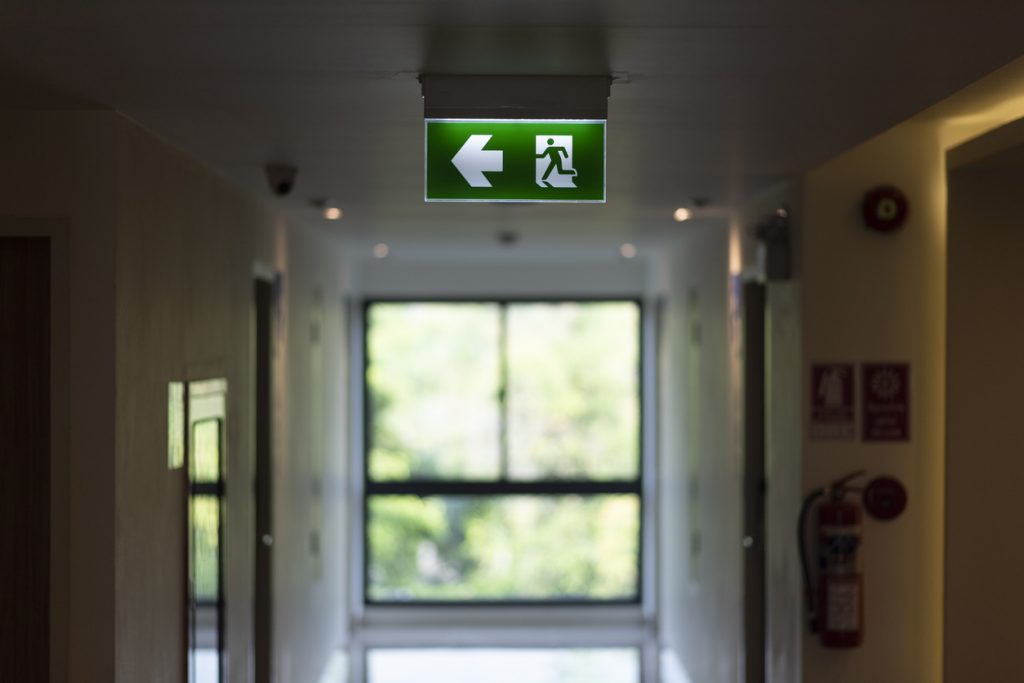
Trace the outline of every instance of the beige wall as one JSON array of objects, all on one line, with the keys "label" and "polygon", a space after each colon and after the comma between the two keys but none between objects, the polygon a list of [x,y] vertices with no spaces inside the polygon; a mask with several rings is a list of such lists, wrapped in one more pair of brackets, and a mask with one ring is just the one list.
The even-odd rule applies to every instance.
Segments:
[{"label": "beige wall", "polygon": [[742,577],[741,572],[742,472],[737,425],[739,405],[739,354],[735,310],[730,303],[729,228],[721,224],[686,226],[688,234],[666,260],[668,278],[659,363],[661,444],[659,450],[659,600],[663,673],[666,681],[736,681],[742,670]]},{"label": "beige wall", "polygon": [[950,173],[949,218],[948,422],[945,626],[946,630],[945,669],[947,683],[1015,680],[1021,676],[1020,652],[1024,651],[1024,631],[1019,624],[1024,595],[1019,569],[1024,563],[1024,546],[1015,541],[1013,527],[1020,515],[1019,504],[1024,473],[1021,389],[1024,385],[1024,318],[1015,306],[1024,292],[1018,266],[1024,250],[1023,212],[1024,158],[1001,170],[969,167]]},{"label": "beige wall", "polygon": [[[897,683],[941,680],[942,596],[942,531],[945,256],[942,154],[936,129],[926,125],[904,124],[805,175],[798,211],[802,237],[800,284],[803,298],[803,352],[805,379],[811,362],[910,362],[911,440],[907,443],[870,444],[859,441],[805,441],[803,471],[805,492],[857,469],[898,477],[908,489],[910,503],[904,516],[888,524],[866,520],[863,552],[865,580],[865,634],[863,647],[847,651],[822,649],[816,637],[804,636],[804,681]],[[866,190],[883,183],[899,186],[913,203],[909,220],[900,232],[886,236],[873,233],[862,226],[858,208],[861,196]],[[810,393],[804,388],[805,416]]]},{"label": "beige wall", "polygon": [[[282,271],[285,283],[275,369],[276,528],[286,530],[275,559],[277,681],[315,683],[331,652],[346,638],[345,352],[339,245],[319,232],[286,225],[281,216],[114,112],[0,112],[7,137],[2,161],[5,181],[0,189],[0,227],[5,233],[53,231],[65,264],[65,302],[57,301],[58,326],[67,329],[66,345],[55,345],[56,388],[67,405],[56,409],[54,462],[53,681],[181,681],[183,676],[183,472],[167,470],[166,395],[169,380],[226,377],[229,384],[227,553],[228,631],[231,681],[247,680],[251,664],[252,518],[252,273],[255,260]],[[310,533],[321,528],[322,561],[312,557]],[[316,314],[323,320],[319,346],[310,328]],[[323,506],[315,505],[317,488],[323,491]]]}]

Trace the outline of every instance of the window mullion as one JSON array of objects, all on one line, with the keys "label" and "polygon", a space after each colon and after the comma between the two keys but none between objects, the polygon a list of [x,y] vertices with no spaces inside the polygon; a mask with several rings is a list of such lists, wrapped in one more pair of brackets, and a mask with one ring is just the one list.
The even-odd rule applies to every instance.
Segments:
[{"label": "window mullion", "polygon": [[499,305],[499,388],[498,394],[499,408],[499,454],[500,460],[499,481],[509,481],[509,454],[508,431],[509,424],[508,405],[508,386],[509,378],[508,355],[508,304],[502,301]]},{"label": "window mullion", "polygon": [[642,487],[640,480],[560,480],[504,481],[405,480],[403,481],[373,482],[368,483],[368,495],[408,495],[428,497],[433,496],[513,496],[614,495],[619,494],[640,495]]}]

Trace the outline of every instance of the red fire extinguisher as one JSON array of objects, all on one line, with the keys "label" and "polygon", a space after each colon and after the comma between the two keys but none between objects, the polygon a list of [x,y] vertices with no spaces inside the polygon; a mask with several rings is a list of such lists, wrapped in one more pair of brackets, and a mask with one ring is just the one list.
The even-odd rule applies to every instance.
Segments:
[{"label": "red fire extinguisher", "polygon": [[[847,499],[848,494],[861,490],[850,485],[851,481],[866,473],[858,471],[841,478],[825,489],[818,489],[810,493],[805,500],[800,514],[799,539],[810,627],[812,631],[820,633],[823,646],[842,648],[861,646],[863,640],[864,626],[864,600],[861,550],[862,540],[862,512],[859,503]],[[812,585],[805,546],[805,522],[814,503],[824,495],[827,499],[818,506],[818,574],[816,587]]]}]

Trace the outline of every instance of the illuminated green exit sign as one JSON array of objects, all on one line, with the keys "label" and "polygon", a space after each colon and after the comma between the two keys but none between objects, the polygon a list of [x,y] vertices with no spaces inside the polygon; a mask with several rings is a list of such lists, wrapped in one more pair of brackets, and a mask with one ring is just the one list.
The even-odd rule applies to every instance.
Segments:
[{"label": "illuminated green exit sign", "polygon": [[605,202],[605,120],[426,119],[425,126],[425,201],[504,202]]}]

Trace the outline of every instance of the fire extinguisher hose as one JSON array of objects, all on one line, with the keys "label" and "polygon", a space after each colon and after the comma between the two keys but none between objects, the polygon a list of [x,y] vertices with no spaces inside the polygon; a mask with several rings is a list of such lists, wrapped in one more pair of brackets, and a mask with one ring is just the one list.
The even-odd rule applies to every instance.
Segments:
[{"label": "fire extinguisher hose", "polygon": [[812,633],[818,633],[816,597],[811,578],[809,560],[807,556],[805,526],[807,516],[818,498],[822,497],[826,493],[822,487],[814,490],[806,496],[802,504],[798,520],[797,537],[803,578],[804,582],[805,602],[809,627]]}]

